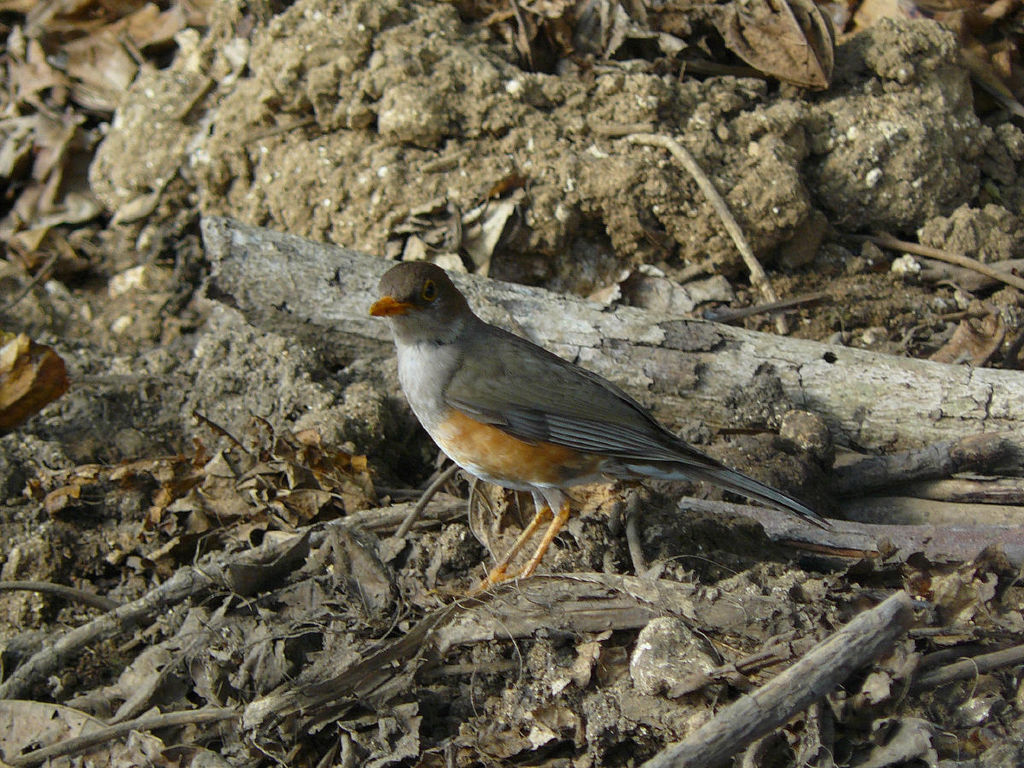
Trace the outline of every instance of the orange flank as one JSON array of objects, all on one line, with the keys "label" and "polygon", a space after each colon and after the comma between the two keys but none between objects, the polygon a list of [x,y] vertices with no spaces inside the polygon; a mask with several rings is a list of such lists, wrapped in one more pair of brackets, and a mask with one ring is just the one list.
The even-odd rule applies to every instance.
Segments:
[{"label": "orange flank", "polygon": [[476,474],[497,478],[515,477],[518,482],[531,485],[562,485],[569,478],[598,473],[602,457],[585,455],[571,448],[546,442],[530,443],[517,439],[497,427],[480,422],[456,410],[451,410],[446,418],[438,427],[435,437],[443,451],[458,464]]}]

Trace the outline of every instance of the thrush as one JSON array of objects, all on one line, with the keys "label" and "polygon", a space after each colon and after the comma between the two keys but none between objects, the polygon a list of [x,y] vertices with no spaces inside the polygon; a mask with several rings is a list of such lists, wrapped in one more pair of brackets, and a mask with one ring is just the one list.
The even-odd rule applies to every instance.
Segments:
[{"label": "thrush", "polygon": [[[489,573],[480,588],[533,573],[570,515],[568,487],[604,480],[650,478],[707,482],[790,513],[815,526],[828,527],[828,523],[803,503],[736,470],[695,449],[658,422],[640,403],[604,378],[479,318],[442,268],[426,262],[408,262],[393,267],[380,279],[379,298],[370,309],[371,315],[388,319],[396,346],[400,384],[414,414],[440,449],[466,472],[484,481],[532,494],[537,512],[509,551]],[[541,527],[550,520],[537,549],[518,573],[508,574],[509,564]]]}]

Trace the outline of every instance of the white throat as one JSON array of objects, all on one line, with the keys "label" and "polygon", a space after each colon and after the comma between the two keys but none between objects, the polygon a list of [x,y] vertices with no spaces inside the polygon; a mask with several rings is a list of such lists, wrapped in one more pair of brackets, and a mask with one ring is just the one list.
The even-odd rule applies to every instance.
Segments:
[{"label": "white throat", "polygon": [[402,389],[413,411],[428,433],[433,434],[441,418],[448,410],[443,394],[460,363],[460,356],[456,345],[421,341],[396,343],[399,379]]}]

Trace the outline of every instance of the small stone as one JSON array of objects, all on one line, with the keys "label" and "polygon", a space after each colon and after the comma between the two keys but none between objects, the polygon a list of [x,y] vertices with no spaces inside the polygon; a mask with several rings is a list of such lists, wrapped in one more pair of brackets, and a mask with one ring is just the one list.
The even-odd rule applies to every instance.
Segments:
[{"label": "small stone", "polygon": [[689,629],[683,621],[672,617],[661,617],[651,621],[640,632],[630,660],[630,673],[634,686],[639,692],[649,695],[668,693],[677,695],[694,689],[694,682],[711,672],[716,666],[712,657],[704,648],[704,642]]},{"label": "small stone", "polygon": [[780,425],[780,436],[791,442],[803,453],[810,454],[820,466],[830,467],[834,460],[834,446],[829,428],[824,419],[817,414],[794,408],[783,415]]},{"label": "small stone", "polygon": [[427,89],[410,83],[401,83],[385,91],[381,99],[377,120],[378,131],[382,136],[396,139],[400,142],[413,144],[423,147],[432,147],[437,145],[447,130],[447,122],[441,99]]}]

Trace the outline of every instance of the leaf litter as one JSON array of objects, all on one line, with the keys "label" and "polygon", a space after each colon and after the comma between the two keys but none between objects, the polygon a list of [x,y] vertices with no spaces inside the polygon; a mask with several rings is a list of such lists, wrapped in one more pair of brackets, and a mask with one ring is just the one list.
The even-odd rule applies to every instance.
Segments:
[{"label": "leaf litter", "polygon": [[[39,658],[52,675],[4,678],[20,694],[61,699],[77,711],[8,699],[13,725],[3,758],[29,757],[45,740],[43,723],[81,723],[90,712],[109,725],[153,713],[231,708],[241,723],[200,722],[108,744],[89,758],[100,764],[199,764],[492,765],[514,760],[539,765],[632,765],[696,729],[725,701],[757,688],[856,614],[902,586],[917,598],[917,620],[909,635],[830,694],[823,705],[797,717],[749,758],[760,764],[812,754],[822,762],[880,766],[974,755],[1006,754],[1019,730],[1019,699],[1012,664],[907,694],[924,673],[945,673],[958,658],[1013,651],[1021,632],[1019,567],[989,551],[964,563],[894,545],[805,572],[762,533],[752,534],[752,549],[717,547],[748,534],[698,515],[683,535],[717,545],[641,580],[631,577],[623,543],[608,536],[596,502],[572,526],[554,562],[571,570],[471,600],[463,593],[479,576],[482,553],[457,499],[441,494],[406,540],[389,539],[409,506],[387,506],[381,513],[369,459],[307,430],[278,432],[260,426],[242,444],[224,431],[179,453],[115,463],[37,468],[24,491],[64,558],[48,563],[26,544],[5,554],[4,578],[37,566],[39,578],[74,578],[114,590],[123,606],[146,597],[129,622],[55,660],[45,658],[47,643],[25,632],[17,659]],[[0,232],[25,271],[87,263],[68,230],[95,222],[102,209],[83,172],[122,93],[205,10],[196,4],[75,5],[10,1],[2,9],[25,15],[24,25],[9,29],[5,112],[0,125],[0,166],[12,189]],[[493,31],[525,69],[541,73],[585,50],[608,62],[656,51],[698,69],[726,49],[781,79],[817,88],[831,76],[831,42],[816,6],[764,4],[774,16],[756,21],[749,7],[727,4],[733,32],[721,33],[715,14],[678,3],[460,3],[461,13]],[[523,233],[523,210],[544,188],[512,166],[493,169],[468,206],[441,195],[423,212],[395,216],[383,239],[398,253],[454,254],[453,264],[498,271]],[[991,364],[1005,347],[999,306],[977,306],[961,293],[969,317],[952,319],[964,330],[931,345],[952,359]],[[667,272],[643,261],[589,280],[594,290],[619,281],[625,294],[694,311],[699,303],[659,282]],[[1016,62],[972,17],[975,76],[1014,110]],[[158,215],[166,178],[154,192],[119,217],[122,224],[141,226]],[[97,527],[105,546],[76,551],[59,532],[78,525]],[[679,513],[665,505],[650,510],[649,546]],[[53,601],[42,601],[42,615],[87,628],[89,613],[58,613]],[[787,19],[787,46],[772,46],[762,35]],[[160,588],[185,582],[191,567],[194,582],[156,600]],[[639,227],[638,240],[658,242],[659,227]],[[995,22],[1013,12],[995,3],[986,18]],[[353,126],[364,118],[356,99],[347,105]],[[709,286],[719,302],[733,292],[720,282]],[[792,52],[806,48],[814,56],[800,63]]]}]

